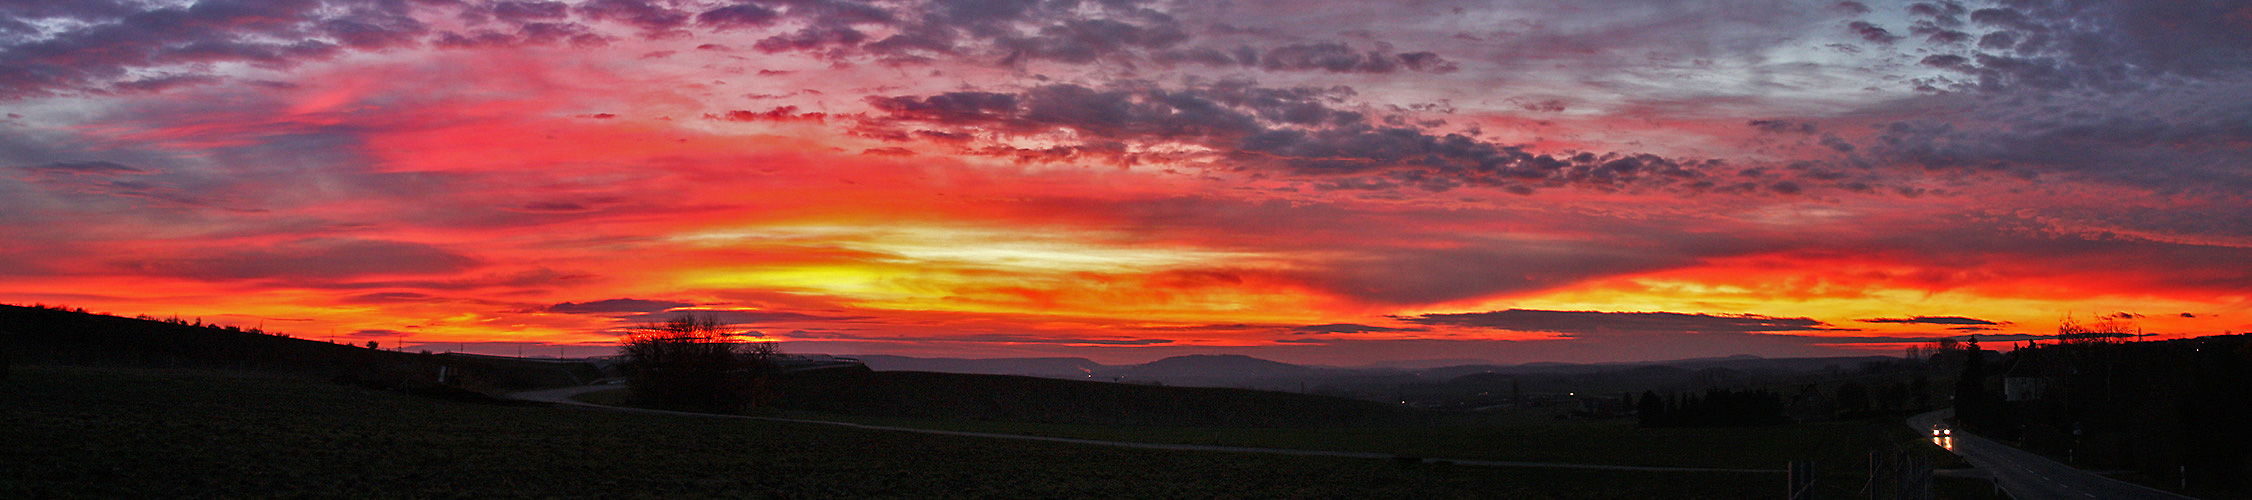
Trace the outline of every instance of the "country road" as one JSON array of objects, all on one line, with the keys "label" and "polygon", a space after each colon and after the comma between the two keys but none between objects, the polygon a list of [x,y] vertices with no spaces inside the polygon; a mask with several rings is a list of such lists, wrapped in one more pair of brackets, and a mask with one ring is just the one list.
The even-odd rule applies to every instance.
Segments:
[{"label": "country road", "polygon": [[[1112,441],[1011,434],[942,430],[872,425],[827,421],[682,412],[597,405],[570,399],[574,395],[622,387],[613,385],[597,385],[515,393],[508,396],[516,399],[581,407],[606,411],[676,415],[715,418],[730,418],[806,424],[839,426],[861,429],[986,438],[1040,441],[1086,445],[1165,450],[1245,453],[1376,459],[1396,459],[1398,455],[1379,453],[1181,444]],[[1424,458],[1426,462],[1448,461],[1458,465],[1628,471],[1755,473],[1782,473],[1781,469],[1750,469],[1614,465]]]},{"label": "country road", "polygon": [[[2192,500],[2196,499],[2109,478],[2062,464],[2041,456],[1963,432],[1954,431],[1950,449],[1980,470],[1990,474],[1997,485],[2015,500]],[[1926,433],[1941,425],[1953,412],[1949,409],[1920,414],[1910,418],[1907,424]]]}]

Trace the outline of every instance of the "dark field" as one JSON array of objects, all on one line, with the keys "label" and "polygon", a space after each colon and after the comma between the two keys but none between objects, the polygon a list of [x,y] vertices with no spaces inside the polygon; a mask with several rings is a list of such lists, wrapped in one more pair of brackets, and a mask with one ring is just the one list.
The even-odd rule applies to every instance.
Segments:
[{"label": "dark field", "polygon": [[[1517,419],[1507,424],[1326,428],[1318,429],[1116,426],[872,417],[796,412],[784,416],[892,426],[1143,442],[1374,452],[1418,457],[1613,465],[1779,469],[1790,460],[1866,460],[1867,450],[1883,446],[1882,439],[1912,442],[1915,434],[1904,426],[1857,421],[1765,427],[1674,429],[1643,429],[1626,420],[1578,421],[1547,419]],[[1924,456],[1938,458],[1945,453],[1934,448]]]},{"label": "dark field", "polygon": [[[1867,451],[1897,443],[1919,444],[1921,436],[1892,419],[1817,422],[1797,425],[1703,428],[1639,428],[1632,419],[1572,420],[1553,418],[1557,411],[1537,409],[1503,413],[1420,412],[1369,401],[1236,389],[1162,387],[1007,376],[848,370],[827,370],[786,375],[777,382],[788,417],[897,426],[1124,441],[1373,452],[1423,457],[1616,465],[1781,469],[1789,460],[1866,460]],[[1953,458],[1935,446],[1911,446],[1934,461]]]},{"label": "dark field", "polygon": [[[816,407],[793,405],[776,416],[903,427],[1137,442],[1365,452],[1428,458],[1622,465],[1761,469],[1780,469],[1791,460],[1812,460],[1822,464],[1818,490],[1829,498],[1862,498],[1870,451],[1902,447],[1943,468],[1961,466],[1960,460],[1924,442],[1922,436],[1893,420],[1825,422],[1767,427],[1643,429],[1629,419],[1563,420],[1538,411],[1496,414],[1414,413],[1377,404],[1388,425],[1285,427],[1257,424],[1278,421],[1254,404],[1228,412],[1218,425],[1118,425],[1118,420],[1163,420],[1174,412],[1170,399],[1198,399],[1198,406],[1226,406],[1245,399],[1301,398],[1294,394],[1248,391],[1187,392],[1183,389],[994,376],[906,372],[876,372],[886,386],[881,394],[865,393],[863,375],[841,369],[821,377],[788,376],[776,385],[801,395],[846,394],[834,403]],[[1080,407],[1073,395],[1107,391],[1151,391],[1132,397],[1155,398],[1111,414],[1094,412],[1088,421],[1072,421],[1072,413],[1046,406]],[[1044,398],[1007,400],[982,395],[1018,391],[1027,387],[1051,388]],[[625,389],[581,395],[580,400],[601,404],[622,403]],[[1701,481],[1725,473],[1677,473],[1660,481]],[[1752,474],[1753,482],[1781,483],[1782,474]],[[1371,402],[1316,398],[1308,401],[1337,401],[1357,410]],[[1942,481],[1942,492],[1983,489]],[[991,415],[1013,415],[1026,418],[995,418]],[[1764,496],[1757,488],[1744,495]]]},{"label": "dark field", "polygon": [[1227,388],[1158,386],[1017,376],[850,369],[829,369],[786,374],[773,381],[779,407],[824,413],[907,418],[1088,424],[1102,426],[1224,427],[1292,427],[1393,426],[1428,422],[1430,415],[1389,404],[1344,398]]},{"label": "dark field", "polygon": [[603,413],[585,410],[453,403],[317,382],[221,372],[37,367],[18,366],[0,393],[0,498],[1708,498],[1766,498],[1782,487],[1780,474],[1653,473],[1468,467],[1372,460],[1136,450],[855,430],[729,419]]},{"label": "dark field", "polygon": [[[1824,498],[1863,498],[1870,450],[1888,449],[1894,443],[1939,468],[1967,467],[1960,459],[1928,445],[1913,430],[1885,422],[1833,422],[1762,428],[1640,429],[1625,421],[1592,422],[1503,417],[1514,422],[1489,425],[1458,425],[1314,429],[1186,428],[1112,426],[868,417],[793,411],[785,417],[903,427],[1080,438],[1101,440],[1384,453],[1425,458],[1613,465],[1777,469],[1790,460],[1814,460],[1818,465],[1817,492]],[[1984,480],[1939,478],[1935,484],[1941,499],[1990,499]],[[1724,475],[1719,473],[1675,474],[1669,480]],[[1780,483],[1781,473],[1745,474]],[[1744,498],[1765,498],[1768,492],[1756,490]]]}]

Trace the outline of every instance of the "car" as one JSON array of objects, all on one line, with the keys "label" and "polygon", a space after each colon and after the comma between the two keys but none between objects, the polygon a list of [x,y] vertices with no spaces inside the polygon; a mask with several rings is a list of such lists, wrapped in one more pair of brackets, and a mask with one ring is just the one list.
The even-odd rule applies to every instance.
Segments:
[{"label": "car", "polygon": [[1932,437],[1951,437],[1951,429],[1946,427],[1935,427],[1932,431]]}]

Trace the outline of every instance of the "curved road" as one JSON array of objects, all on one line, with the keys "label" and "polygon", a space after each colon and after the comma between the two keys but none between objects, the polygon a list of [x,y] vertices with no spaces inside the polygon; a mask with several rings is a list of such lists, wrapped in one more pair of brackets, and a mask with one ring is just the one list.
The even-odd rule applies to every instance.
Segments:
[{"label": "curved road", "polygon": [[[1378,453],[1180,444],[1130,442],[994,433],[940,430],[825,421],[682,412],[597,405],[570,399],[575,395],[621,387],[597,385],[515,393],[508,396],[517,399],[620,412],[661,414],[719,418],[732,418],[848,427],[862,429],[987,438],[1025,440],[1118,447],[1167,450],[1225,452],[1377,459],[1397,459],[1398,455]],[[1426,463],[1443,461],[1461,465],[1632,471],[1781,473],[1779,469],[1752,469],[1637,466],[1445,459],[1423,459]]]},{"label": "curved road", "polygon": [[[2055,462],[2045,457],[1955,430],[1949,449],[1992,477],[1997,486],[2017,500],[2196,500],[2188,497],[2109,478]],[[1927,433],[1943,424],[1953,414],[1951,409],[1920,414],[1910,418],[1907,424]]]}]

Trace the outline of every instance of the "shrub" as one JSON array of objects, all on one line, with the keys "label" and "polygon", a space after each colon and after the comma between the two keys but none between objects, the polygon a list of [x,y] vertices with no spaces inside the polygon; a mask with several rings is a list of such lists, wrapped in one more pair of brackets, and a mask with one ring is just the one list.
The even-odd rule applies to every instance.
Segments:
[{"label": "shrub", "polygon": [[761,393],[776,368],[777,350],[772,342],[745,342],[738,339],[741,335],[729,331],[715,318],[684,315],[664,323],[644,326],[623,340],[624,367],[635,405],[678,410],[729,413],[756,408],[767,395]]}]

